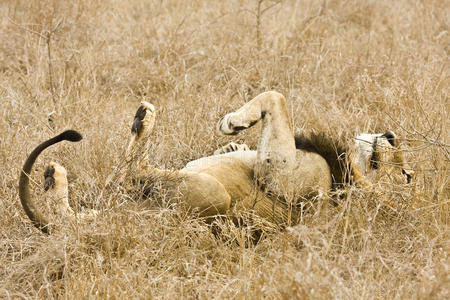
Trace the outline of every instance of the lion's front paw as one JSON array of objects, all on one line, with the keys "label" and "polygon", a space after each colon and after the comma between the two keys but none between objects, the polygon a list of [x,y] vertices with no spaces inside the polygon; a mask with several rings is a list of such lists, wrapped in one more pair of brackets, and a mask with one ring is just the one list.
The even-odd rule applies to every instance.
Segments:
[{"label": "lion's front paw", "polygon": [[238,144],[234,142],[230,142],[230,143],[214,151],[214,155],[224,154],[226,153],[240,151],[248,151],[251,149],[245,144]]}]

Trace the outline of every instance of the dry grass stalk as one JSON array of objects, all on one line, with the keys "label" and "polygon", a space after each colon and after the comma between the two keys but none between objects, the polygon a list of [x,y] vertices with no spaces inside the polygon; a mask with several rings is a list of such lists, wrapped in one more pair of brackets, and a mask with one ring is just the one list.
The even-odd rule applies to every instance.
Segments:
[{"label": "dry grass stalk", "polygon": [[[284,298],[448,298],[450,293],[449,232],[449,144],[449,41],[448,8],[445,1],[326,1],[325,11],[316,0],[283,1],[265,14],[260,25],[265,37],[256,56],[254,24],[254,2],[230,1],[24,1],[2,1],[0,35],[4,37],[0,46],[0,199],[0,266],[0,297],[47,298]],[[159,110],[150,159],[156,165],[179,169],[188,161],[211,153],[231,139],[215,135],[214,126],[220,116],[267,89],[276,89],[288,97],[296,131],[315,129],[351,136],[361,132],[382,132],[389,128],[402,138],[417,176],[413,186],[396,186],[387,181],[379,183],[386,191],[382,196],[350,187],[335,206],[327,199],[303,203],[304,212],[299,227],[281,232],[262,221],[245,222],[249,226],[236,226],[228,220],[218,220],[214,226],[207,226],[201,219],[180,211],[165,191],[159,191],[145,204],[118,189],[105,188],[105,181],[122,159],[134,110],[141,100],[151,101]],[[79,145],[60,145],[44,154],[33,174],[35,200],[43,199],[42,174],[46,163],[54,159],[68,168],[71,203],[75,209],[85,206],[102,210],[102,214],[92,222],[66,224],[56,233],[47,237],[35,230],[20,207],[17,194],[18,175],[25,157],[37,143],[68,127],[81,131],[86,139]],[[57,36],[51,33],[46,40],[13,24],[10,20],[36,32],[50,32],[61,19]],[[256,128],[238,136],[252,147],[256,146]],[[54,110],[55,94],[60,108],[58,116],[49,126],[47,114]],[[256,243],[253,228],[264,229]]]}]

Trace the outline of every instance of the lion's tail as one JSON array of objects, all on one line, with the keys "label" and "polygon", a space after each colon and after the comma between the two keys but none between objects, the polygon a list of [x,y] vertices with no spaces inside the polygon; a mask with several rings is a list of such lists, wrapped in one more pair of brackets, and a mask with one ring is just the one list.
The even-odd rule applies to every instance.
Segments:
[{"label": "lion's tail", "polygon": [[47,218],[40,213],[39,210],[31,200],[29,185],[29,179],[30,173],[35,162],[40,153],[52,145],[65,140],[73,142],[81,141],[82,137],[77,131],[72,130],[68,130],[42,143],[35,148],[28,157],[22,168],[19,181],[19,196],[23,207],[27,215],[35,226],[45,233],[48,233],[48,222]]}]

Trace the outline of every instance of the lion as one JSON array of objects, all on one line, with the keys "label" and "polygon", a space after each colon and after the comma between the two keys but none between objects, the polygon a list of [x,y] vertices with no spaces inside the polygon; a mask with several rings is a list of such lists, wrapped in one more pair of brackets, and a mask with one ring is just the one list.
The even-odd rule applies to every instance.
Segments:
[{"label": "lion", "polygon": [[[168,188],[179,192],[179,201],[188,210],[194,210],[202,217],[209,219],[219,215],[235,218],[237,212],[249,211],[267,220],[283,227],[297,224],[299,220],[296,206],[297,200],[310,199],[321,196],[329,191],[335,182],[365,183],[365,178],[357,164],[353,163],[351,159],[340,161],[340,150],[322,134],[294,136],[292,125],[284,96],[276,91],[269,91],[258,95],[236,111],[227,114],[218,122],[217,131],[226,135],[234,135],[251,127],[258,122],[262,123],[259,144],[256,151],[237,151],[205,157],[188,163],[185,167],[179,170],[158,169],[150,164],[147,151],[151,142],[151,135],[156,117],[155,107],[147,102],[141,102],[133,121],[130,141],[126,151],[127,168],[122,170],[117,183],[131,191],[136,184],[147,189],[152,189],[152,181],[163,177],[162,184],[167,183]],[[19,187],[19,194],[22,205],[27,215],[35,226],[47,234],[51,230],[49,219],[40,212],[30,197],[29,178],[32,167],[39,154],[48,147],[64,140],[76,142],[82,139],[81,135],[75,131],[69,130],[37,146],[27,159],[20,174]],[[61,215],[75,216],[67,202],[67,176],[64,167],[52,162],[47,175],[48,188],[54,199],[63,203],[58,206]],[[76,216],[84,219],[94,217],[98,212],[88,212]],[[136,160],[133,155],[143,149],[144,155]],[[134,169],[133,164],[138,164]]]}]

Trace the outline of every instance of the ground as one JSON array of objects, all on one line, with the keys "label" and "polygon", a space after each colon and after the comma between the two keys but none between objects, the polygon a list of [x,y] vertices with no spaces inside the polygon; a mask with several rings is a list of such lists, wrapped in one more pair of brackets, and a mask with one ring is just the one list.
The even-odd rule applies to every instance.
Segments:
[{"label": "ground", "polygon": [[[450,42],[448,1],[389,0],[312,1],[112,1],[11,1],[0,3],[0,137],[0,297],[48,298],[53,297],[84,298],[276,298],[384,298],[448,298],[450,293],[449,228],[449,161],[450,141],[449,60]],[[326,198],[304,204],[305,212],[299,226],[282,232],[267,224],[259,242],[253,241],[252,226],[236,226],[228,220],[218,220],[213,227],[171,205],[163,194],[156,195],[163,209],[131,199],[129,195],[105,187],[105,182],[112,170],[121,164],[135,110],[142,99],[154,103],[158,115],[150,158],[157,167],[181,168],[189,161],[212,153],[219,146],[238,138],[255,148],[259,125],[235,137],[217,136],[214,126],[220,117],[266,90],[277,90],[287,97],[295,131],[314,129],[344,135],[392,130],[401,138],[416,176],[413,186],[398,186],[383,182],[383,195],[352,188],[334,204]],[[20,169],[27,155],[38,143],[69,127],[78,130],[86,137],[81,143],[59,145],[50,149],[40,158],[32,175],[35,201],[43,200],[43,174],[46,163],[55,160],[66,167],[69,175],[71,204],[77,209],[81,206],[99,208],[103,213],[91,223],[71,224],[50,236],[44,235],[33,227],[20,206],[17,187]]]}]

